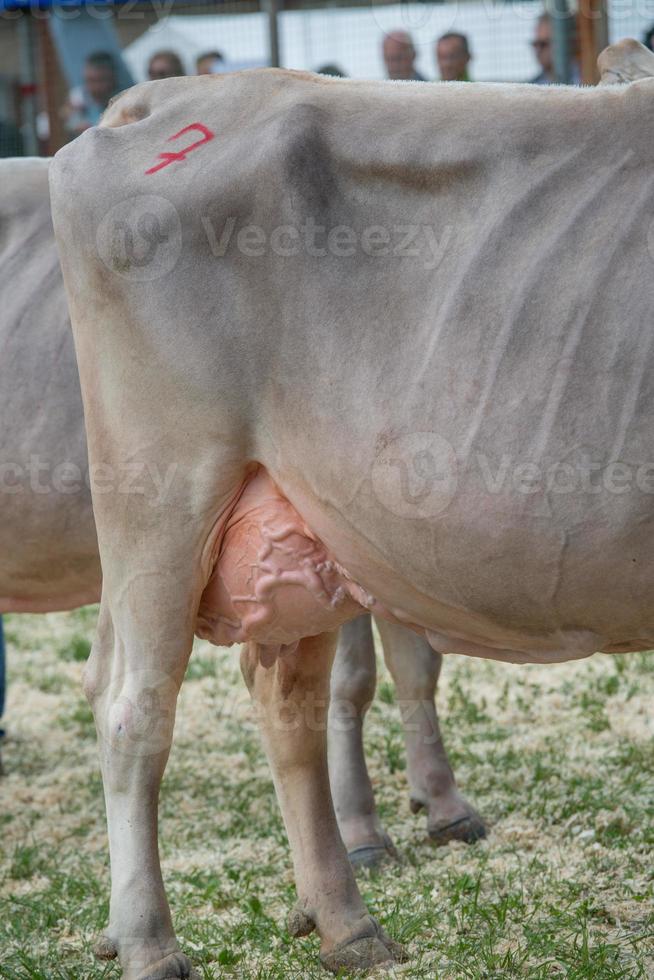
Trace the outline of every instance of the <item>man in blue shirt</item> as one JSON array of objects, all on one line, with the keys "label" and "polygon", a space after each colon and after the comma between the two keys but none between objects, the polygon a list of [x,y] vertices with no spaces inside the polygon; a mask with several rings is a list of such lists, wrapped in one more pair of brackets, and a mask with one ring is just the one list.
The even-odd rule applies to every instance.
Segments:
[{"label": "man in blue shirt", "polygon": [[64,107],[63,114],[66,128],[71,137],[75,137],[88,128],[97,125],[110,100],[119,90],[116,66],[111,53],[99,51],[88,56],[84,64],[83,85],[70,91],[69,103]]}]

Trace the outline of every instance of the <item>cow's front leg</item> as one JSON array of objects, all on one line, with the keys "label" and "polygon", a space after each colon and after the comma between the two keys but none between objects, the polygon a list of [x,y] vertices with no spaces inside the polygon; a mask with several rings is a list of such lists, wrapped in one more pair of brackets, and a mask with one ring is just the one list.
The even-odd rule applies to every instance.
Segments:
[{"label": "cow's front leg", "polygon": [[486,835],[486,829],[480,816],[458,791],[454,775],[442,739],[435,702],[436,689],[442,663],[442,655],[434,652],[423,637],[403,627],[381,620],[377,620],[384,651],[385,661],[394,681],[403,719],[412,809],[414,813],[426,808],[428,835],[438,845],[454,839],[471,843]]},{"label": "cow's front leg", "polygon": [[329,970],[360,969],[403,958],[402,948],[388,938],[367,911],[359,893],[343,842],[339,834],[331,798],[328,773],[326,735],[329,698],[329,677],[336,644],[336,634],[325,634],[301,641],[296,650],[277,659],[272,667],[262,667],[262,649],[252,642],[243,648],[241,663],[244,677],[257,706],[262,734],[291,848],[299,902],[289,920],[289,931],[298,937],[317,929],[321,939],[321,961]]},{"label": "cow's front leg", "polygon": [[330,784],[339,828],[353,866],[373,866],[389,857],[396,857],[396,851],[378,816],[371,782],[366,765],[363,743],[363,725],[366,713],[375,694],[376,678],[376,662],[371,617],[367,613],[345,624],[341,629],[331,677],[331,700],[329,716],[328,746]]},{"label": "cow's front leg", "polygon": [[177,697],[192,644],[189,614],[176,598],[177,582],[156,573],[131,581],[113,616],[103,599],[95,642],[85,673],[85,689],[94,711],[98,736],[108,824],[112,882],[109,927],[94,948],[100,959],[119,957],[125,980],[164,980],[198,977],[177,945],[163,883],[158,852],[158,806],[159,788],[171,746]]}]

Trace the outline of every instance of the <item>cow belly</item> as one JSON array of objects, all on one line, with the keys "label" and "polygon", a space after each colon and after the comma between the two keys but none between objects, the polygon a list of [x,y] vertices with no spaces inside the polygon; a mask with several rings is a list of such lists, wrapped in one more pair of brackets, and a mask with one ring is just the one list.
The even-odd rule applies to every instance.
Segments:
[{"label": "cow belly", "polygon": [[[226,646],[240,642],[254,641],[261,645],[270,661],[301,638],[333,630],[366,610],[422,633],[435,650],[514,663],[552,663],[587,657],[597,651],[614,652],[651,648],[654,640],[648,633],[610,636],[595,628],[590,613],[588,627],[553,623],[553,628],[529,633],[452,607],[394,582],[403,597],[395,596],[379,575],[365,576],[365,541],[342,549],[332,542],[332,552],[308,526],[298,510],[287,499],[262,465],[248,479],[221,529],[213,549],[215,557],[212,572],[202,596],[195,633],[215,644]],[[364,556],[353,566],[362,577],[355,579],[333,555]],[[315,518],[320,514],[308,503],[300,509]]]},{"label": "cow belly", "polygon": [[199,636],[219,645],[252,640],[277,650],[295,644],[303,637],[333,630],[364,609],[353,596],[359,591],[308,528],[296,510],[277,488],[264,468],[260,467],[248,481],[225,526],[212,574],[202,596],[196,628]]}]

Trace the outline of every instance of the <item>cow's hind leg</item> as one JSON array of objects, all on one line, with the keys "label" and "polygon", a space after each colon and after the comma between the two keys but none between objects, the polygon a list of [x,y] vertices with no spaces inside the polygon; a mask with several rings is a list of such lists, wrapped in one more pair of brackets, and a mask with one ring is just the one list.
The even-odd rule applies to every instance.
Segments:
[{"label": "cow's hind leg", "polygon": [[360,896],[349,860],[337,826],[329,785],[326,732],[329,697],[329,676],[336,643],[336,634],[331,633],[302,640],[296,650],[278,658],[272,666],[265,668],[265,652],[253,642],[244,647],[241,660],[244,677],[258,708],[263,741],[270,764],[291,848],[299,902],[289,919],[289,931],[296,936],[306,935],[315,928],[321,937],[321,958],[324,966],[333,971],[363,969],[404,958],[401,947],[388,938],[368,912]]},{"label": "cow's hind leg", "polygon": [[158,805],[159,789],[171,745],[177,697],[192,644],[191,618],[177,577],[156,571],[130,581],[117,610],[110,614],[108,602],[103,599],[95,642],[85,673],[85,689],[94,711],[97,727],[108,824],[112,882],[109,926],[94,950],[100,959],[120,958],[125,980],[169,980],[198,977],[177,945],[163,883],[158,852]]},{"label": "cow's hind leg", "polygon": [[366,713],[375,694],[376,678],[376,661],[370,614],[365,614],[345,624],[341,629],[331,680],[331,698],[328,733],[330,782],[339,828],[353,866],[373,866],[397,854],[381,823],[376,809],[373,791],[366,764],[363,745],[363,725]]},{"label": "cow's hind leg", "polygon": [[403,719],[412,809],[414,813],[426,808],[428,835],[436,843],[445,843],[451,839],[473,842],[486,835],[485,826],[480,816],[458,791],[454,775],[442,740],[435,702],[435,694],[442,663],[442,655],[435,652],[421,636],[403,627],[381,620],[377,620],[384,651],[385,661],[394,681]]}]

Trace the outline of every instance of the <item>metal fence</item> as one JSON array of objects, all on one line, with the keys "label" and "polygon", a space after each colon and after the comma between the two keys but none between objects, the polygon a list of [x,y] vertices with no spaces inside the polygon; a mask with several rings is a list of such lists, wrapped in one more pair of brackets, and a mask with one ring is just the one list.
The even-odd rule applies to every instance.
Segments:
[{"label": "metal fence", "polygon": [[426,79],[439,79],[441,71],[436,58],[436,40],[446,34],[465,35],[470,55],[464,76],[481,81],[527,81],[543,75],[548,43],[551,68],[547,80],[594,83],[596,54],[608,40],[626,36],[642,37],[654,18],[654,0],[609,0],[608,11],[603,0],[577,0],[580,9],[570,10],[571,0],[546,0],[552,18],[545,26],[540,20],[544,10],[541,0],[457,0],[445,3],[332,0],[234,0],[230,2],[171,0],[0,0],[0,156],[52,153],[78,131],[72,123],[84,101],[88,55],[105,54],[115,66],[115,89],[166,71],[154,56],[171,52],[179,59],[176,70],[195,74],[198,57],[207,56],[203,65],[217,71],[272,64],[311,70],[326,70],[360,78],[384,78],[388,73],[383,41],[400,31],[411,38],[412,71]]}]

